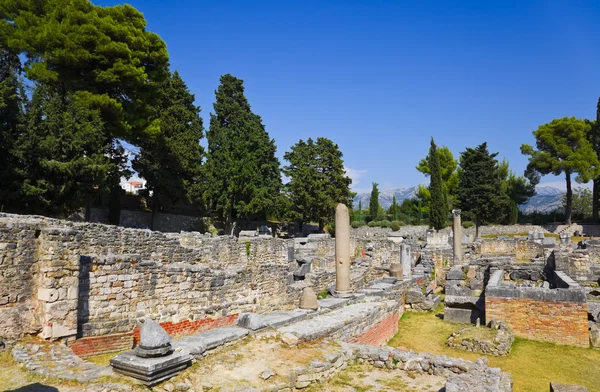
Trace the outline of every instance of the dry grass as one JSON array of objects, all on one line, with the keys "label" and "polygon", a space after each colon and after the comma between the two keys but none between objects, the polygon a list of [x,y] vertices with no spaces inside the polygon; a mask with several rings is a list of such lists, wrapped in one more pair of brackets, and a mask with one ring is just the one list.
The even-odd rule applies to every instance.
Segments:
[{"label": "dry grass", "polygon": [[[509,355],[505,357],[494,357],[488,356],[490,366],[497,367],[512,374],[515,388],[514,392],[535,392],[548,390],[550,381],[554,381],[569,384],[585,385],[590,392],[600,392],[600,350],[587,349],[539,342],[517,338]],[[435,316],[443,311],[442,305],[433,313],[418,313],[406,312],[399,323],[399,333],[389,342],[389,346],[403,346],[418,352],[428,352],[463,358],[469,360],[474,360],[483,355],[446,347],[445,342],[452,332],[456,332],[465,325],[446,322]]]}]

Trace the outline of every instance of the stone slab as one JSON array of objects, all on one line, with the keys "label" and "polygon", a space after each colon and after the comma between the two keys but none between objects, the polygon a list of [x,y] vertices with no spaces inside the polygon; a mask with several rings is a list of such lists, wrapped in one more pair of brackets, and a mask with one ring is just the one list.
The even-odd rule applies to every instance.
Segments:
[{"label": "stone slab", "polygon": [[168,356],[149,358],[141,358],[135,355],[135,351],[131,351],[119,354],[118,354],[110,360],[110,365],[115,369],[125,370],[126,371],[141,376],[148,377],[180,366],[187,363],[191,364],[191,358],[188,354],[181,352],[174,352]]},{"label": "stone slab", "polygon": [[314,340],[328,335],[338,330],[351,323],[365,319],[373,315],[381,306],[385,306],[383,302],[367,302],[354,304],[340,308],[324,314],[283,327],[277,329],[282,334],[289,333],[303,340]]},{"label": "stone slab", "polygon": [[250,333],[247,329],[239,327],[224,327],[222,328],[216,328],[199,334],[195,336],[186,337],[173,341],[172,346],[176,349],[180,349],[184,352],[194,356],[202,355],[206,350],[210,350],[225,344],[242,338]]},{"label": "stone slab", "polygon": [[477,309],[451,308],[446,306],[444,309],[444,321],[463,323],[470,323],[474,324],[479,317],[483,321],[481,314]]},{"label": "stone slab", "polygon": [[297,310],[295,311],[285,311],[275,312],[270,314],[266,314],[262,315],[262,319],[264,323],[271,327],[276,328],[288,324],[300,321],[306,319],[309,313],[305,311]]},{"label": "stone slab", "polygon": [[588,392],[588,389],[586,387],[577,385],[563,384],[554,382],[550,382],[550,392]]},{"label": "stone slab", "polygon": [[345,305],[345,304],[349,302],[349,299],[345,298],[328,297],[317,301],[319,305],[320,308],[331,309],[335,309]]}]

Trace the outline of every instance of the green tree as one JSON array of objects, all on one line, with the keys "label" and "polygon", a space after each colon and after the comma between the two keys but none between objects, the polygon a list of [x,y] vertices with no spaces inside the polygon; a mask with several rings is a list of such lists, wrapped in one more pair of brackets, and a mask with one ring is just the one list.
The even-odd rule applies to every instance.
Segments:
[{"label": "green tree", "polygon": [[[453,205],[456,198],[456,191],[458,184],[458,174],[457,169],[458,165],[458,161],[454,158],[452,153],[447,146],[436,147],[442,176],[442,181],[445,193],[448,199],[448,209]],[[431,156],[429,153],[426,157],[420,160],[416,168],[419,171],[429,178],[431,174],[430,164]],[[426,205],[429,205],[431,196],[428,189],[426,187],[420,186],[421,189],[418,190],[417,195]]]},{"label": "green tree", "polygon": [[151,114],[156,84],[167,76],[168,56],[165,44],[158,35],[147,31],[143,14],[129,5],[105,7],[95,6],[87,0],[48,0],[30,1],[8,0],[0,3],[0,31],[6,32],[8,49],[14,53],[25,55],[27,60],[24,69],[27,78],[37,83],[58,88],[72,95],[76,94],[80,104],[99,109],[106,129],[114,137],[123,137],[133,142],[138,136],[143,136],[154,118]]},{"label": "green tree", "polygon": [[430,206],[429,211],[430,209],[429,226],[439,231],[447,225],[448,206],[446,190],[443,183],[441,166],[439,160],[439,155],[433,138],[431,138],[429,154],[429,170],[431,178],[429,189],[431,195]]},{"label": "green tree", "polygon": [[[95,6],[87,0],[48,0],[30,1],[8,0],[0,3],[0,37],[10,52],[25,56],[24,72],[27,78],[36,84],[54,89],[77,100],[79,107],[99,111],[106,140],[105,145],[117,145],[116,139],[121,138],[137,145],[142,140],[160,132],[155,108],[156,88],[168,73],[168,55],[165,44],[158,35],[147,31],[143,14],[129,5],[105,7]],[[118,201],[121,190],[119,183],[121,176],[127,172],[106,176],[106,181],[110,181],[111,199]],[[112,167],[118,170],[123,156],[113,155]],[[109,216],[118,218],[119,211],[114,211],[115,203],[111,203]]]},{"label": "green tree", "polygon": [[279,161],[275,156],[276,148],[274,140],[269,137],[260,117],[252,112],[244,93],[243,81],[228,74],[220,78],[220,84],[216,92],[215,113],[210,115],[210,127],[207,133],[208,147],[206,166],[207,183],[206,196],[212,209],[219,218],[229,222],[233,219],[265,219],[271,213],[275,212],[281,189],[281,181]]},{"label": "green tree", "polygon": [[290,179],[285,187],[292,201],[290,213],[290,217],[298,222],[301,226],[307,222],[318,222],[321,231],[325,224],[332,221],[336,204],[341,203],[351,206],[351,201],[354,195],[350,190],[351,179],[346,175],[342,159],[343,155],[336,144],[325,138],[318,138],[315,143],[310,137],[306,142],[302,140],[292,146],[290,151],[285,153],[284,159],[290,163],[283,168],[283,173]]},{"label": "green tree", "polygon": [[499,163],[498,168],[499,175],[502,180],[502,191],[507,195],[511,202],[507,206],[508,209],[506,215],[507,220],[506,223],[515,224],[518,219],[518,206],[527,202],[535,193],[535,187],[539,181],[539,177],[524,176],[524,177],[515,175],[517,174],[510,169],[507,159],[503,159],[503,161]]},{"label": "green tree", "polygon": [[542,125],[533,133],[535,137],[537,150],[529,145],[524,144],[520,147],[522,153],[529,156],[528,169],[537,171],[543,175],[550,174],[559,175],[564,173],[566,181],[566,201],[565,212],[567,225],[571,223],[572,215],[572,176],[577,174],[577,181],[587,182],[598,175],[599,162],[590,140],[591,126],[589,122],[572,117],[567,117],[559,119],[555,119],[550,123]]},{"label": "green tree", "polygon": [[482,224],[489,223],[502,218],[509,202],[507,195],[503,192],[499,192],[502,185],[502,180],[498,162],[495,158],[497,153],[490,154],[487,148],[487,143],[484,143],[475,148],[467,148],[460,156],[459,184],[457,191],[458,202],[463,211],[474,219],[476,227],[476,236],[479,237],[479,228]]},{"label": "green tree", "polygon": [[6,206],[18,199],[17,193],[20,187],[20,182],[15,171],[20,164],[12,153],[22,128],[24,107],[27,102],[27,98],[24,92],[23,80],[20,76],[21,63],[18,57],[4,49],[0,48],[0,185],[0,210]]},{"label": "green tree", "polygon": [[377,183],[373,182],[372,185],[372,189],[370,197],[370,201],[369,205],[368,214],[369,221],[376,221],[379,214],[380,205],[379,202],[379,192]]},{"label": "green tree", "polygon": [[397,203],[396,197],[397,196],[393,195],[393,199],[389,209],[388,212],[389,216],[390,214],[392,218],[392,220],[398,220],[399,206]]},{"label": "green tree", "polygon": [[[600,220],[599,212],[600,210],[600,173],[593,178],[592,207],[592,219],[596,222]],[[600,157],[600,97],[597,104],[596,120],[592,127],[590,137],[590,141],[595,152],[598,157]]]},{"label": "green tree", "polygon": [[88,108],[75,97],[60,94],[44,87],[38,87],[34,91],[23,131],[17,142],[13,152],[20,162],[17,172],[21,180],[21,187],[19,191],[20,201],[27,213],[46,214],[63,217],[79,209],[99,193],[108,173],[111,169],[109,160],[106,155],[107,147],[103,132],[103,125],[99,112]]},{"label": "green tree", "polygon": [[141,144],[140,153],[132,163],[134,169],[147,181],[146,188],[152,192],[152,229],[154,226],[156,217],[161,208],[181,201],[190,202],[193,187],[200,182],[201,166],[203,151],[200,140],[203,136],[202,120],[199,115],[200,108],[194,105],[194,95],[190,93],[186,85],[178,73],[174,72],[168,79],[163,82],[159,91],[160,99],[158,105],[160,133],[153,137],[146,138]]},{"label": "green tree", "polygon": [[[572,212],[574,216],[580,219],[587,219],[592,217],[592,199],[593,195],[591,190],[587,188],[582,187],[578,187],[574,189],[572,203]],[[562,202],[566,205],[566,194]]]}]

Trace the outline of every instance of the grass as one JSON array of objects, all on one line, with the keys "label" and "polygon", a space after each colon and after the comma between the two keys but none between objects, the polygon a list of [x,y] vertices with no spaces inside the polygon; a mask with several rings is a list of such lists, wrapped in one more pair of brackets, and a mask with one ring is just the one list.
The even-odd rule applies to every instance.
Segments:
[{"label": "grass", "polygon": [[[589,349],[557,345],[516,338],[510,354],[505,357],[496,357],[488,356],[489,366],[498,367],[512,374],[515,392],[535,392],[548,390],[550,381],[568,384],[576,384],[586,386],[590,392],[600,392],[600,350]],[[405,312],[399,323],[399,333],[387,344],[396,347],[400,345],[418,352],[427,352],[455,357],[459,357],[469,360],[475,360],[484,355],[451,348],[444,344],[450,334],[463,328],[464,324],[446,322],[435,316],[443,311],[443,304],[434,313],[421,313]]]}]

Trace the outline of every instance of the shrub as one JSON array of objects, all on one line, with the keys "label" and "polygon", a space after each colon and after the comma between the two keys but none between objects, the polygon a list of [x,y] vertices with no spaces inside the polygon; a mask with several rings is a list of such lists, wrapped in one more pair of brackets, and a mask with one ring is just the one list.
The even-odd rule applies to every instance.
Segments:
[{"label": "shrub", "polygon": [[463,221],[462,224],[463,228],[468,228],[476,226],[474,225],[476,224],[472,221]]},{"label": "shrub", "polygon": [[391,222],[388,220],[383,220],[379,222],[381,228],[382,227],[391,227]]},{"label": "shrub", "polygon": [[351,226],[356,229],[357,228],[361,226],[361,223],[358,221],[353,221],[352,223],[351,221]]},{"label": "shrub", "polygon": [[392,221],[391,226],[391,227],[393,231],[397,231],[400,230],[401,226],[402,226],[402,222],[398,221]]},{"label": "shrub", "polygon": [[371,227],[376,227],[378,223],[377,221],[370,221],[369,223],[368,221],[368,226]]}]

